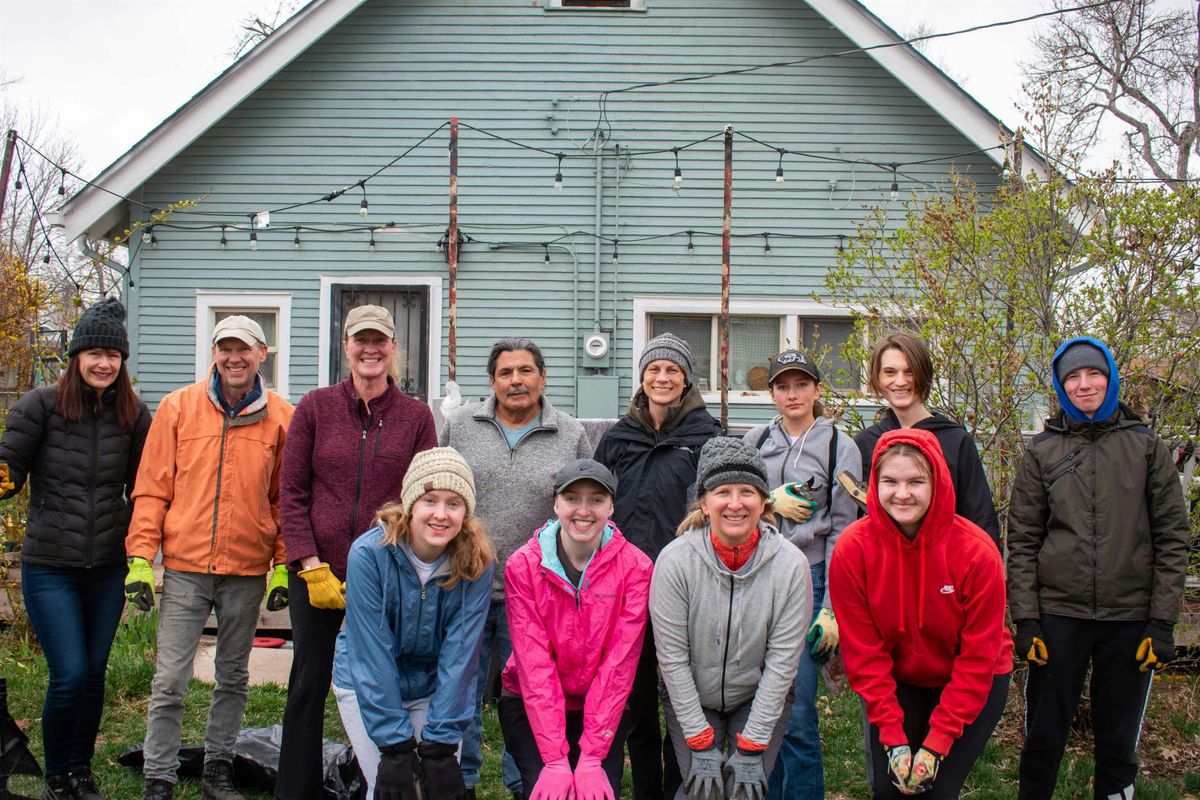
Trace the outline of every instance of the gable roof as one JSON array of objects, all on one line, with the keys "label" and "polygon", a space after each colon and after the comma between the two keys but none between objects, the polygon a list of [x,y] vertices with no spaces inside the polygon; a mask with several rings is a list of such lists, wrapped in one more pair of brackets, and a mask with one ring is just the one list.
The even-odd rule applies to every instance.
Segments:
[{"label": "gable roof", "polygon": [[[83,236],[105,238],[124,225],[128,210],[122,198],[133,195],[139,187],[340,22],[364,4],[366,0],[312,0],[105,169],[89,184],[68,199],[51,217],[54,224],[64,228],[68,242]],[[932,62],[909,44],[866,51],[869,56],[977,147],[990,149],[999,143],[999,133],[1012,131]],[[857,0],[804,0],[812,9],[860,48],[899,43],[904,39]],[[1046,166],[1037,153],[1027,148],[1026,156],[1033,168],[1046,174]],[[1003,153],[991,149],[985,154],[999,165],[1003,161]]]}]

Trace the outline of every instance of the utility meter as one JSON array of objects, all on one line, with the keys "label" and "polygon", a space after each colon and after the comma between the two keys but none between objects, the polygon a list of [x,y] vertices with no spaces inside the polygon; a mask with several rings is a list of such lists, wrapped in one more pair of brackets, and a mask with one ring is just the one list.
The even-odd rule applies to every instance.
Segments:
[{"label": "utility meter", "polygon": [[606,334],[597,331],[585,335],[583,342],[583,347],[585,359],[584,365],[589,368],[605,368],[609,366],[610,360],[610,341]]}]

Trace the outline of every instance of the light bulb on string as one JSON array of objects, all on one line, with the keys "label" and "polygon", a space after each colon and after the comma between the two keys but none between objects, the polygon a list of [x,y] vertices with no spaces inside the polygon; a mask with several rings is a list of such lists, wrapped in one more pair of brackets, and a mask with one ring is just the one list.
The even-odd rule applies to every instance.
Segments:
[{"label": "light bulb on string", "polygon": [[890,188],[890,198],[893,202],[899,199],[899,188],[897,175],[898,165],[896,164],[891,164],[892,174],[892,180]]},{"label": "light bulb on string", "polygon": [[376,241],[374,235],[374,228],[370,229],[369,250],[373,252],[376,250]]},{"label": "light bulb on string", "polygon": [[681,187],[683,180],[678,158],[679,148],[672,148],[675,160],[673,183],[673,190],[678,191]]},{"label": "light bulb on string", "polygon": [[249,248],[252,250],[257,250],[258,244],[258,238],[256,230],[250,230],[250,237]]},{"label": "light bulb on string", "polygon": [[42,263],[46,265],[49,265],[51,260],[49,253],[48,253],[44,255],[42,259]]},{"label": "light bulb on string", "polygon": [[780,148],[778,151],[779,155],[779,159],[775,179],[776,184],[783,184],[785,181],[783,167],[783,158],[786,152],[785,149]]},{"label": "light bulb on string", "polygon": [[619,240],[614,240],[614,248],[612,258],[612,263],[616,266],[619,262]]},{"label": "light bulb on string", "polygon": [[562,162],[564,158],[564,154],[557,154],[557,168],[554,180],[554,189],[557,191],[562,191],[563,187]]},{"label": "light bulb on string", "polygon": [[148,226],[143,229],[141,238],[143,244],[150,244],[152,239],[153,226]]},{"label": "light bulb on string", "polygon": [[226,225],[220,225],[221,234],[219,242],[219,246],[224,250],[227,246],[226,229]]},{"label": "light bulb on string", "polygon": [[687,233],[688,238],[687,249],[687,255],[694,255],[694,250],[693,237],[694,231],[689,230]]},{"label": "light bulb on string", "polygon": [[151,229],[150,241],[152,248],[157,249],[159,244],[158,240],[156,236],[153,232],[153,229]]},{"label": "light bulb on string", "polygon": [[543,243],[544,253],[544,266],[549,267],[551,262],[548,244]]},{"label": "light bulb on string", "polygon": [[359,182],[359,187],[362,191],[363,195],[358,212],[360,217],[364,219],[368,217],[368,208],[369,206],[365,189],[365,182]]},{"label": "light bulb on string", "polygon": [[300,235],[300,227],[297,226],[295,229],[295,233],[294,237],[293,242],[294,249],[300,249],[301,245]]},{"label": "light bulb on string", "polygon": [[838,234],[837,237],[838,241],[837,248],[838,253],[844,253],[844,248],[845,236],[842,234]]},{"label": "light bulb on string", "polygon": [[770,256],[772,251],[769,239],[769,233],[763,233],[764,241],[764,248],[763,252],[765,256]]},{"label": "light bulb on string", "polygon": [[58,188],[57,193],[60,197],[65,196],[65,179],[66,171],[62,170],[60,173],[60,183]]}]

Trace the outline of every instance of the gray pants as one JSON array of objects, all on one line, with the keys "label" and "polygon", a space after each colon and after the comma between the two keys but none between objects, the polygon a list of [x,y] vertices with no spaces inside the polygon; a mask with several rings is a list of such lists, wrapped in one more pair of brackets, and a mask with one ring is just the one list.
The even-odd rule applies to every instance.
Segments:
[{"label": "gray pants", "polygon": [[[705,707],[701,708],[707,721],[714,728],[714,745],[724,753],[732,753],[737,747],[736,734],[742,731],[750,714],[752,701],[748,701],[737,708],[724,713]],[[690,772],[691,752],[665,690],[662,694],[665,719],[669,736],[685,783]],[[763,755],[763,769],[768,778],[777,759],[788,724],[793,697],[790,693],[772,731],[767,749]],[[675,793],[675,800],[686,800],[687,796],[682,786]]]},{"label": "gray pants", "polygon": [[147,730],[144,747],[144,774],[147,779],[155,778],[175,782],[178,768],[184,701],[192,675],[195,655],[208,615],[215,610],[217,622],[216,679],[205,732],[205,761],[232,760],[232,750],[242,723],[248,695],[248,663],[265,588],[265,576],[232,576],[182,572],[166,569],[160,601],[157,664],[147,716]]}]

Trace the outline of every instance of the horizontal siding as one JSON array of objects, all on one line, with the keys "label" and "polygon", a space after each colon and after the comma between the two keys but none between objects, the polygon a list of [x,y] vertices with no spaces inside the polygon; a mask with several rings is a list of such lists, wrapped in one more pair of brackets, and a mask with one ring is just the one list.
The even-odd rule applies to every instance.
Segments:
[{"label": "horizontal siding", "polygon": [[[975,148],[864,54],[827,58],[799,66],[609,95],[603,182],[603,236],[621,238],[619,265],[611,264],[612,244],[601,243],[601,306],[593,304],[595,157],[578,148],[598,121],[597,92],[626,85],[836,52],[853,46],[800,1],[790,0],[649,0],[647,13],[549,13],[527,0],[479,0],[463,3],[372,0],[279,73],[148,182],[142,200],[154,206],[198,198],[197,214],[178,214],[156,231],[161,246],[134,254],[138,379],[152,402],[193,375],[195,290],[292,291],[291,383],[293,400],[317,384],[320,274],[446,276],[445,260],[433,246],[447,222],[446,130],[367,184],[371,224],[397,223],[405,230],[380,231],[372,253],[366,233],[303,232],[294,250],[292,225],[334,230],[360,225],[357,188],[334,200],[274,215],[255,252],[248,250],[248,213],[312,199],[372,173],[454,114],[471,125],[570,157],[563,162],[564,190],[552,191],[556,159],[461,129],[459,225],[476,240],[463,247],[460,264],[458,365],[465,397],[489,392],[484,366],[491,342],[503,335],[530,335],[546,348],[552,402],[573,409],[578,334],[592,330],[594,317],[611,330],[622,405],[632,392],[633,297],[719,294],[720,238],[695,236],[695,256],[686,255],[686,235],[635,242],[691,229],[719,233],[722,219],[722,147],[720,138],[679,152],[685,182],[678,194],[670,187],[675,158],[668,153],[622,161],[618,206],[616,144],[624,151],[669,148],[721,132],[725,124],[774,145],[887,164],[963,153]],[[870,207],[886,200],[892,173],[866,164],[844,165],[788,154],[782,187],[774,182],[778,154],[739,138],[734,142],[733,233],[771,232],[772,254],[764,256],[761,236],[735,238],[732,249],[733,296],[806,299],[822,290],[825,273],[836,257],[836,235],[850,235]],[[923,194],[944,188],[947,163],[902,168],[901,190]],[[995,182],[992,162],[976,154],[955,165],[985,186]],[[568,243],[578,260],[578,281],[570,253],[556,246],[546,267],[541,242],[579,231]],[[749,424],[770,415],[770,406],[736,406],[730,421]],[[229,223],[227,249],[217,247],[222,222]],[[525,243],[495,250],[485,242]],[[448,346],[440,342],[443,382]],[[448,316],[443,282],[443,332]]]}]

